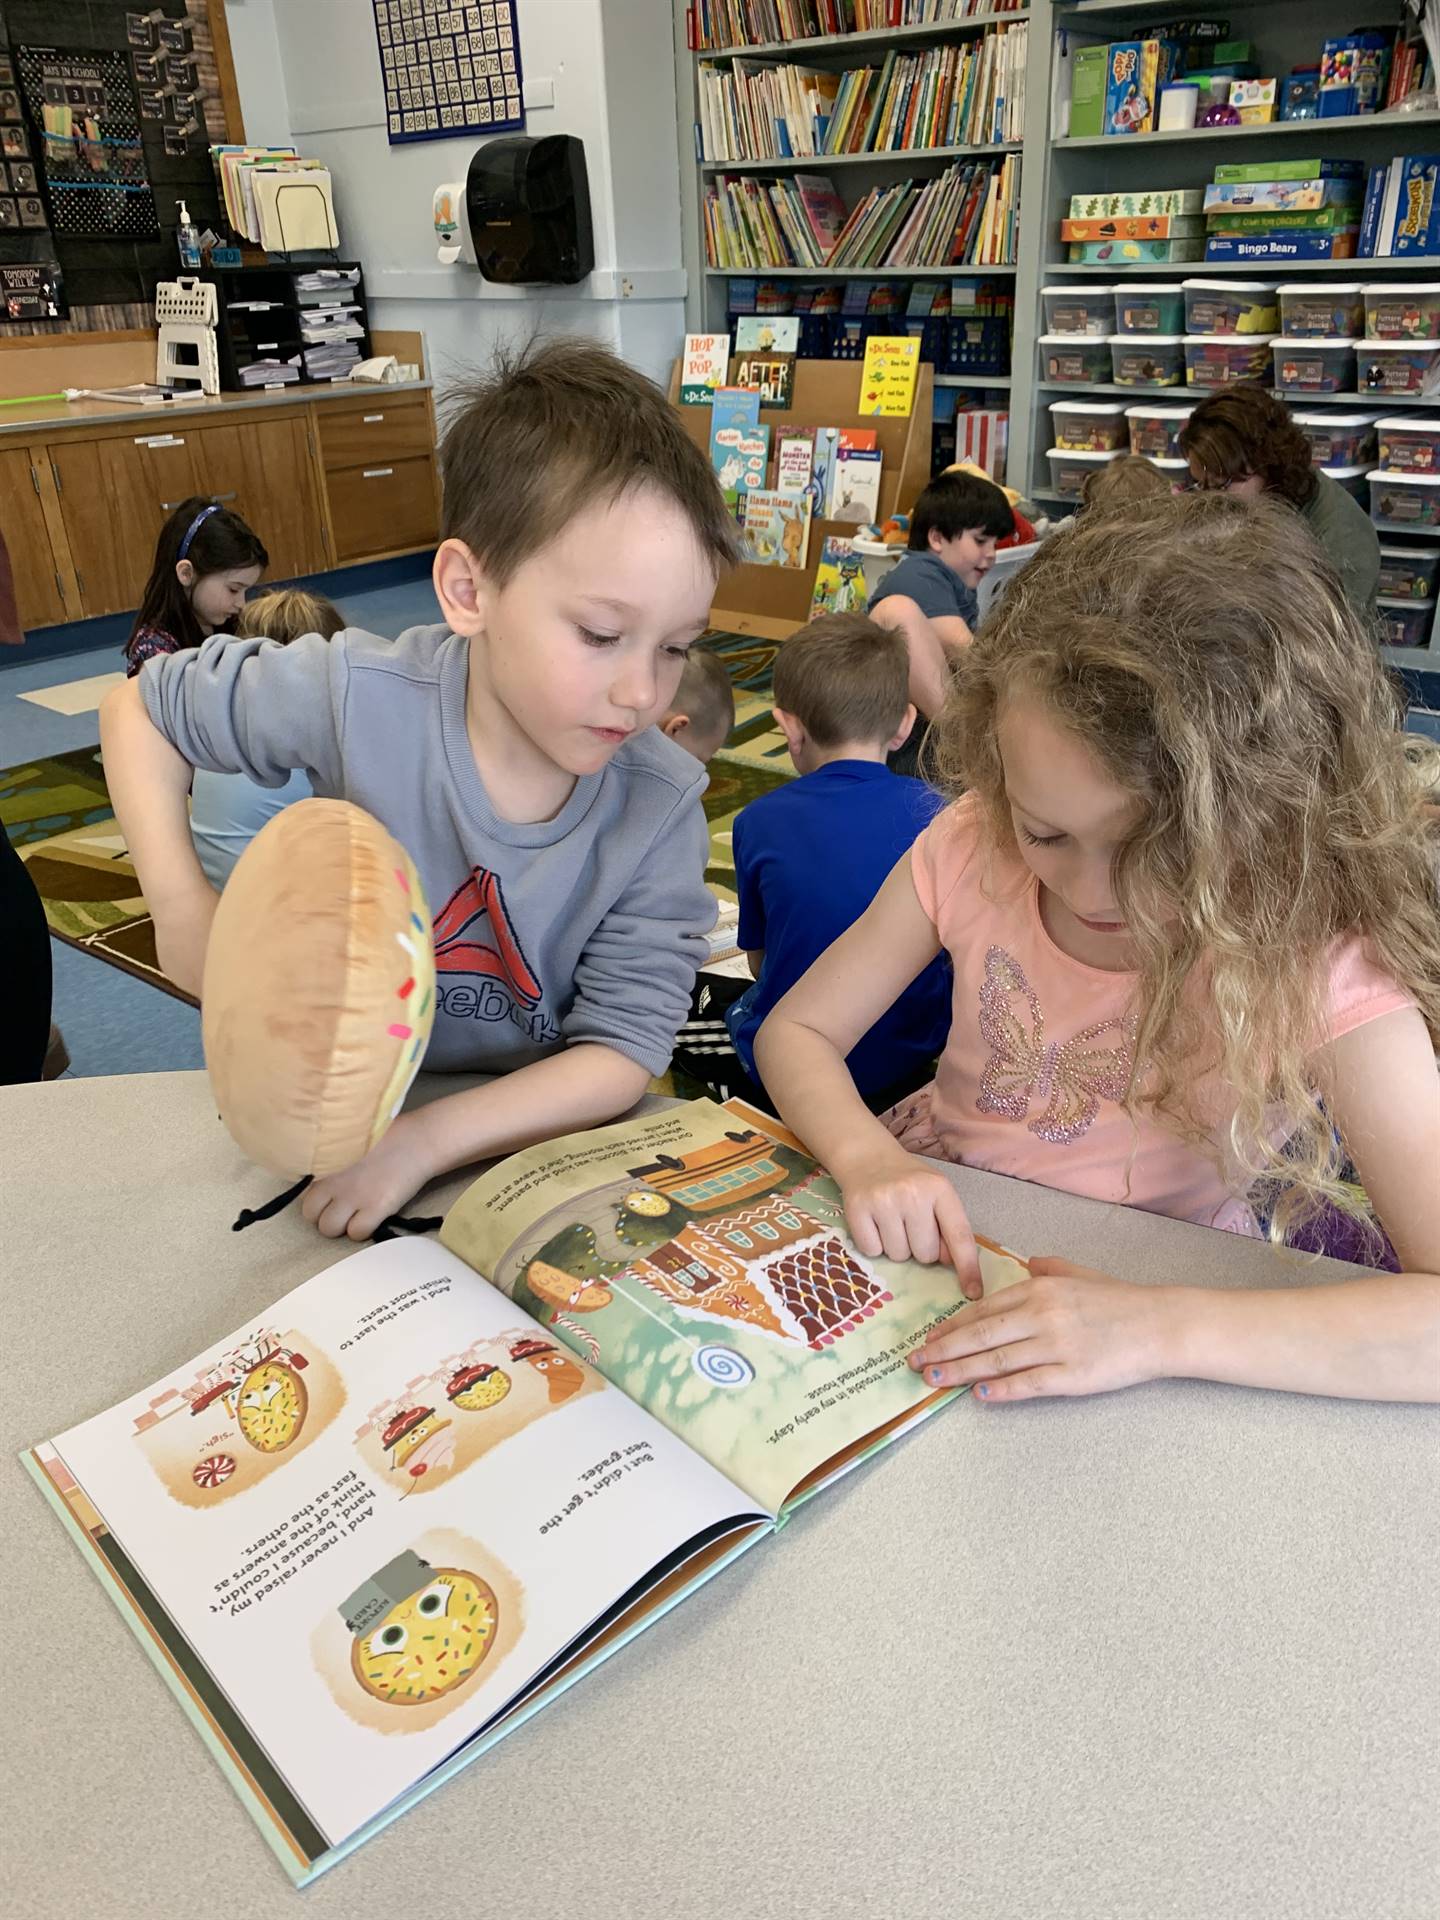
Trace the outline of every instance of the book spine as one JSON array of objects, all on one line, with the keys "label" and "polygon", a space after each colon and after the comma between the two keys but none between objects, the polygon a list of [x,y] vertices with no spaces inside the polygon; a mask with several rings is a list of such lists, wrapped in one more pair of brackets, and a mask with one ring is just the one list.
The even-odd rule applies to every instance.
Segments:
[{"label": "book spine", "polygon": [[1372,257],[1375,251],[1380,209],[1386,170],[1383,163],[1370,167],[1363,210],[1357,252],[1364,257]]}]

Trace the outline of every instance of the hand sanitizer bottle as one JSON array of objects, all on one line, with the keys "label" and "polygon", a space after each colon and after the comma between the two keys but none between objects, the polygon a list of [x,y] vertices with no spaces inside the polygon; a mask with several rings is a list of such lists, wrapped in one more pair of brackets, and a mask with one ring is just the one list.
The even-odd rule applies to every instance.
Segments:
[{"label": "hand sanitizer bottle", "polygon": [[181,199],[177,203],[180,219],[177,235],[177,241],[181,270],[189,272],[198,272],[202,264],[198,231],[192,222],[185,202]]}]

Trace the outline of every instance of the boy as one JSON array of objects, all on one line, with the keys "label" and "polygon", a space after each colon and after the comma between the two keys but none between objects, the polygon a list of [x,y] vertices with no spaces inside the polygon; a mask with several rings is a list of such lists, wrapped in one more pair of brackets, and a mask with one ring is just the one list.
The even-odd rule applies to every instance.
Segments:
[{"label": "boy", "polygon": [[[774,666],[775,717],[800,778],[753,801],[736,817],[733,839],[739,908],[738,943],[746,951],[754,983],[725,1015],[737,1055],[753,1079],[755,1036],[766,1016],[817,957],[867,909],[891,869],[945,802],[922,782],[889,771],[885,757],[909,732],[915,712],[907,697],[908,660],[904,640],[858,613],[819,617],[782,646]],[[930,965],[848,1055],[847,1064],[861,1096],[878,1112],[928,1080],[950,1029],[950,971],[943,957]]]},{"label": "boy", "polygon": [[877,624],[901,633],[909,652],[909,697],[920,718],[889,763],[895,771],[914,773],[928,724],[943,704],[949,680],[949,656],[971,640],[978,607],[976,589],[995,562],[996,541],[1014,532],[1014,515],[1003,492],[991,482],[967,473],[951,472],[931,482],[918,497],[911,519],[907,555],[886,575],[870,600],[869,611]]},{"label": "boy", "polygon": [[718,573],[738,557],[738,536],[710,468],[655,387],[598,345],[557,339],[498,360],[455,415],[441,451],[445,519],[431,577],[446,625],[411,629],[392,644],[355,629],[282,647],[225,637],[155,663],[106,699],[101,722],[111,794],[154,917],[161,963],[175,983],[197,992],[216,898],[196,861],[184,811],[192,766],[239,772],[272,787],[303,766],[320,796],[350,799],[374,813],[413,855],[437,923],[437,1007],[427,1066],[507,1076],[401,1115],[365,1160],[308,1188],[303,1211],[325,1234],[364,1239],[435,1174],[624,1113],[668,1060],[716,909],[702,882],[708,844],[700,768],[653,725],[671,702],[690,645],[705,627]]},{"label": "boy", "polygon": [[1143,456],[1124,455],[1105,463],[1087,476],[1082,489],[1081,502],[1074,517],[1124,512],[1127,507],[1146,500],[1167,497],[1175,490],[1162,470]]},{"label": "boy", "polygon": [[677,691],[659,725],[662,732],[704,766],[726,741],[735,724],[735,706],[732,684],[723,663],[715,653],[697,644],[690,650]]}]

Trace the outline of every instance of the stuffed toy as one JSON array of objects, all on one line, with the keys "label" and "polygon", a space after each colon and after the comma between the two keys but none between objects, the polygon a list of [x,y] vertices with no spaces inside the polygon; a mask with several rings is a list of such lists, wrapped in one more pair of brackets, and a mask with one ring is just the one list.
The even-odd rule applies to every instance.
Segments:
[{"label": "stuffed toy", "polygon": [[434,1015],[435,975],[430,918],[420,881],[408,854],[372,816],[347,802],[308,798],[286,808],[263,827],[239,860],[219,901],[208,946],[202,986],[202,1031],[207,1068],[222,1119],[237,1143],[253,1160],[279,1174],[323,1176],[355,1164],[376,1144],[398,1112],[425,1051]]}]

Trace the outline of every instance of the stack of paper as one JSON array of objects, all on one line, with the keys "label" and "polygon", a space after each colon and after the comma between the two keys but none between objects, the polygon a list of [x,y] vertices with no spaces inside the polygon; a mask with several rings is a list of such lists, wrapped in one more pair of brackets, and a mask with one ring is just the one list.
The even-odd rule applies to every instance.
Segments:
[{"label": "stack of paper", "polygon": [[320,161],[301,157],[293,146],[267,147],[217,145],[211,151],[227,219],[235,234],[274,253],[333,248],[338,245],[330,172]]},{"label": "stack of paper", "polygon": [[299,382],[300,376],[300,359],[298,355],[286,360],[275,358],[261,358],[250,363],[240,369],[239,376],[242,387],[265,387]]}]

